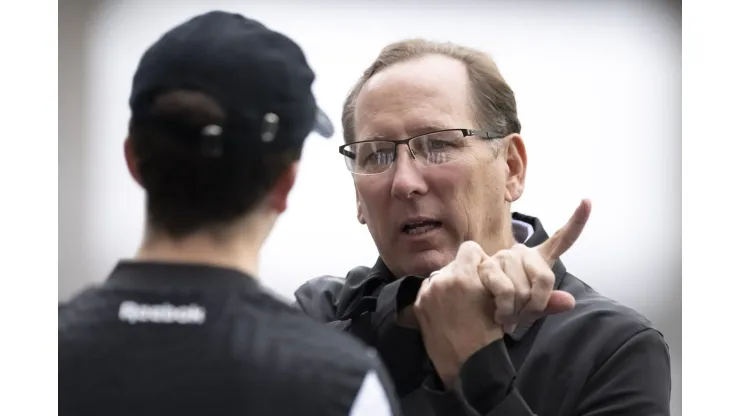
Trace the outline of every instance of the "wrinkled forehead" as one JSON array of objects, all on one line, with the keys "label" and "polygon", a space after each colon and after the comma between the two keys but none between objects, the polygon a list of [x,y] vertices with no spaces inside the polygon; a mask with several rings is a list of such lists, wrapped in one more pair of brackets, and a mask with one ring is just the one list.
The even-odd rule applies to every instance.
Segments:
[{"label": "wrinkled forehead", "polygon": [[466,69],[461,62],[444,57],[431,56],[417,60],[396,64],[372,76],[363,87],[358,96],[355,109],[355,140],[364,140],[385,138],[398,139],[447,128],[475,128],[472,124],[471,98]]}]

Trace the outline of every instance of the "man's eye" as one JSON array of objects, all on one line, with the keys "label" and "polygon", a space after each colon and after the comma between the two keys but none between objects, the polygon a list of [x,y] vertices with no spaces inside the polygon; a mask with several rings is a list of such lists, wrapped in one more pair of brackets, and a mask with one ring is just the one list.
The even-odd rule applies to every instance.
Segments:
[{"label": "man's eye", "polygon": [[443,150],[448,148],[451,147],[451,143],[447,142],[448,141],[436,140],[430,140],[429,143],[429,148],[432,150]]},{"label": "man's eye", "polygon": [[378,151],[370,154],[368,156],[365,160],[367,164],[385,164],[392,163],[393,159],[393,153],[389,151]]}]

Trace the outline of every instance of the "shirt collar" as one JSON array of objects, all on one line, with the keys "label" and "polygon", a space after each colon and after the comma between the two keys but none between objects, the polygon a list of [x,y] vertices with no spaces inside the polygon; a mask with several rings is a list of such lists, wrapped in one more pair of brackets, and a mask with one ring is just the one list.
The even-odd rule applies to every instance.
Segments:
[{"label": "shirt collar", "polygon": [[534,227],[530,224],[522,220],[512,219],[512,227],[514,235],[515,240],[519,243],[525,244],[531,237],[534,233]]},{"label": "shirt collar", "polygon": [[134,289],[185,288],[199,290],[239,289],[256,290],[260,287],[259,282],[252,276],[236,269],[205,264],[123,260],[114,267],[104,285],[108,287]]}]

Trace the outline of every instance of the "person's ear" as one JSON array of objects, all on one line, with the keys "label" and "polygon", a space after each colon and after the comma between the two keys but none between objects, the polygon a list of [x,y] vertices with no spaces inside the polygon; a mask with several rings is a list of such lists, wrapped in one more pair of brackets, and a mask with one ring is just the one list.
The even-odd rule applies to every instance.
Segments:
[{"label": "person's ear", "polygon": [[124,154],[127,167],[131,176],[139,185],[143,187],[137,160],[133,147],[133,145],[130,137],[127,137],[124,143]]},{"label": "person's ear", "polygon": [[519,134],[514,134],[505,139],[505,146],[503,149],[508,171],[506,181],[506,198],[507,202],[513,202],[517,200],[522,196],[525,184],[527,163],[527,154],[523,139]]},{"label": "person's ear", "polygon": [[296,180],[299,162],[297,161],[291,164],[278,178],[268,196],[267,201],[270,208],[280,214],[281,214],[287,210],[287,202],[289,194],[293,187]]}]

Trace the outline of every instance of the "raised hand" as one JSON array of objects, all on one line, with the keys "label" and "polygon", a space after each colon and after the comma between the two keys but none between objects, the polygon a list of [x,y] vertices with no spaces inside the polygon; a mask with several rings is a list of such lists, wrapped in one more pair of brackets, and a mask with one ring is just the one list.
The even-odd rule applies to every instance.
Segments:
[{"label": "raised hand", "polygon": [[512,332],[518,324],[532,321],[544,315],[563,312],[572,309],[575,305],[575,300],[569,293],[553,289],[555,278],[552,267],[559,257],[572,247],[582,232],[590,215],[591,201],[583,200],[566,225],[553,234],[550,238],[533,249],[520,243],[509,249],[500,251],[482,261],[478,267],[478,274],[482,283],[494,297],[495,307],[494,317],[497,323],[503,325],[506,332]]},{"label": "raised hand", "polygon": [[510,249],[502,250],[489,257],[477,242],[469,241],[462,244],[455,259],[448,265],[424,280],[414,305],[400,312],[398,324],[420,329],[427,351],[441,379],[449,386],[459,372],[459,368],[474,352],[496,340],[502,338],[505,332],[513,332],[518,324],[530,322],[542,316],[567,311],[575,307],[575,300],[569,293],[553,289],[555,277],[551,268],[561,255],[575,243],[585,226],[591,211],[591,203],[587,200],[583,200],[568,223],[542,244],[533,248],[518,244]]}]

